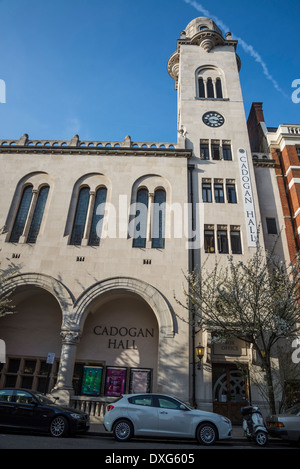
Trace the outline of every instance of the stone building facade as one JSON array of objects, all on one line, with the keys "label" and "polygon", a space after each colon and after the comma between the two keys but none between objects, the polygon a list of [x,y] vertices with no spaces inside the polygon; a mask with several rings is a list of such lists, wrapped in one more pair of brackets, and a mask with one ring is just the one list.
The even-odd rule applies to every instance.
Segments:
[{"label": "stone building facade", "polygon": [[[0,226],[6,227],[1,237],[1,269],[14,274],[3,286],[3,292],[11,292],[17,313],[1,319],[0,337],[6,342],[7,359],[0,376],[0,386],[12,385],[52,391],[66,401],[73,399],[109,400],[125,392],[166,392],[208,410],[215,410],[230,416],[234,422],[240,418],[239,409],[249,398],[247,384],[235,365],[237,359],[247,364],[252,361],[252,351],[242,342],[234,340],[227,344],[213,346],[207,333],[197,333],[188,326],[189,314],[176,300],[184,303],[185,273],[199,267],[205,258],[213,265],[217,255],[225,264],[229,254],[238,259],[247,259],[255,249],[258,226],[262,226],[261,244],[273,243],[264,221],[266,217],[276,218],[279,227],[285,225],[271,155],[253,161],[239,77],[240,60],[236,52],[237,44],[227,32],[225,39],[213,20],[201,17],[191,21],[178,40],[176,50],[168,62],[168,71],[173,79],[178,98],[178,139],[176,143],[135,142],[128,136],[121,142],[81,141],[76,134],[70,141],[32,140],[25,134],[18,140],[0,140],[1,183],[0,188]],[[205,347],[201,370],[196,366],[195,347],[199,342]],[[287,255],[287,240],[283,231],[279,255]],[[55,354],[54,364],[47,364],[48,353]],[[45,379],[50,368],[49,384]],[[235,383],[229,391],[228,382]]]}]

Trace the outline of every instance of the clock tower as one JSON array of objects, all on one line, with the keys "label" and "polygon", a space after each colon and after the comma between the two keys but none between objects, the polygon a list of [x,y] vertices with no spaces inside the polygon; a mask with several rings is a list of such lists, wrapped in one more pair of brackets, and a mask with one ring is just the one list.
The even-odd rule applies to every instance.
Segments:
[{"label": "clock tower", "polygon": [[[191,271],[200,267],[205,259],[207,267],[215,265],[216,255],[221,263],[227,264],[228,255],[232,255],[236,261],[245,261],[254,253],[260,221],[260,213],[254,171],[239,76],[241,63],[236,51],[238,43],[227,31],[225,38],[215,22],[206,17],[199,17],[190,22],[177,41],[177,49],[168,62],[168,72],[174,80],[178,96],[178,138],[187,148],[192,150],[192,156],[189,160],[189,191],[193,215],[191,231],[197,241],[190,244],[189,257]],[[250,352],[244,343],[233,339],[229,345],[218,347],[211,344],[210,333],[193,330],[191,334],[191,355],[197,340],[201,343],[207,352],[203,359],[201,371],[195,369],[195,356],[191,361],[194,367],[191,373],[193,395],[192,400],[204,409],[217,411],[230,416],[229,404],[225,390],[227,381],[233,378],[237,384],[237,399],[243,395],[243,406],[247,394],[242,377],[234,364],[236,360],[247,363],[251,360]],[[261,246],[264,240],[260,239]]]},{"label": "clock tower", "polygon": [[194,170],[189,182],[194,204],[199,204],[194,210],[194,224],[199,232],[198,258],[193,257],[192,268],[201,263],[201,254],[236,254],[245,257],[252,252],[256,244],[257,229],[260,220],[257,196],[245,112],[239,77],[239,72],[241,65],[240,59],[236,52],[238,42],[232,39],[231,33],[227,32],[225,38],[215,22],[206,17],[199,17],[190,22],[177,41],[177,49],[168,62],[168,72],[174,80],[178,96],[178,139],[184,139],[186,147],[193,150],[193,157],[189,162]]}]

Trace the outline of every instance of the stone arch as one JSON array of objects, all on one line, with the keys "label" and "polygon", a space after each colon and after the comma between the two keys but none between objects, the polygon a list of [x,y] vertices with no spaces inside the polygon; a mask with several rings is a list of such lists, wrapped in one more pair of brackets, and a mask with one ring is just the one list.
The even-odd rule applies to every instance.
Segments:
[{"label": "stone arch", "polygon": [[112,184],[110,179],[102,173],[94,172],[85,174],[78,179],[74,184],[72,191],[64,232],[64,236],[70,236],[72,230],[76,208],[78,200],[79,191],[84,187],[88,187],[92,192],[101,187],[106,187],[107,191],[107,196],[106,203],[110,203],[112,194]]},{"label": "stone arch", "polygon": [[175,334],[175,319],[171,308],[164,297],[156,288],[149,284],[138,279],[126,277],[113,277],[97,283],[88,288],[76,301],[74,308],[73,324],[82,330],[85,320],[89,312],[88,309],[94,300],[104,293],[112,293],[116,291],[122,291],[134,293],[144,299],[152,309],[156,317],[159,328],[159,332],[162,338],[173,338]]},{"label": "stone arch", "polygon": [[[216,66],[211,64],[202,65],[195,70],[196,96],[200,97],[199,80],[201,77],[206,84],[207,79],[211,79],[215,93],[215,99],[216,97],[216,88],[215,90],[217,80],[220,80],[221,84],[222,94],[223,98],[227,98],[227,87],[226,82],[225,75],[224,71],[220,68]],[[207,96],[207,89],[205,95]]]},{"label": "stone arch", "polygon": [[153,193],[157,188],[161,188],[165,190],[167,195],[167,202],[171,204],[172,196],[171,189],[172,189],[171,185],[168,180],[164,177],[160,175],[156,174],[146,174],[139,178],[133,183],[132,188],[131,199],[131,203],[135,203],[136,199],[136,195],[139,188],[143,187],[147,188],[150,193]]},{"label": "stone arch", "polygon": [[8,241],[13,225],[14,220],[18,209],[23,191],[25,187],[31,185],[33,190],[39,191],[44,185],[48,185],[50,189],[50,192],[47,203],[48,208],[50,203],[54,186],[54,181],[52,177],[46,172],[42,171],[35,171],[27,174],[20,179],[17,184],[13,195],[10,207],[5,223],[7,234],[5,240]]},{"label": "stone arch", "polygon": [[21,287],[32,286],[40,288],[47,291],[52,294],[57,301],[61,309],[62,313],[62,323],[66,320],[68,315],[72,312],[74,302],[71,294],[64,285],[63,283],[53,277],[44,274],[32,273],[24,273],[22,274],[18,274],[11,277],[5,282],[2,285],[0,291],[0,296],[7,294],[13,291],[17,288]]}]

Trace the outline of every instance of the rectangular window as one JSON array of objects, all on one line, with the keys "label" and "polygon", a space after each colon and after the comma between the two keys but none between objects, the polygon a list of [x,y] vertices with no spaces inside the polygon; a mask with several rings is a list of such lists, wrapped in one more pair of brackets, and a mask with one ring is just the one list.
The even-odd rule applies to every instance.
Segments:
[{"label": "rectangular window", "polygon": [[269,234],[274,234],[274,235],[278,234],[276,222],[275,218],[266,218],[267,228],[268,235]]},{"label": "rectangular window", "polygon": [[300,163],[300,147],[296,147],[296,149],[299,161]]},{"label": "rectangular window", "polygon": [[231,248],[232,254],[242,254],[241,239],[240,232],[238,231],[232,231],[230,232]]},{"label": "rectangular window", "polygon": [[207,203],[211,203],[212,201],[212,195],[211,184],[209,183],[203,183],[202,186],[202,194],[203,202]]},{"label": "rectangular window", "polygon": [[214,235],[214,231],[205,230],[204,233],[204,244],[205,252],[208,253],[215,253],[215,246]]},{"label": "rectangular window", "polygon": [[232,160],[232,156],[231,147],[232,146],[224,144],[222,148],[223,152],[223,159],[225,160],[230,161]]},{"label": "rectangular window", "polygon": [[220,160],[220,148],[219,144],[212,144],[211,147],[212,155],[212,159],[215,160]]},{"label": "rectangular window", "polygon": [[234,184],[226,184],[227,200],[228,203],[237,203],[236,189]]},{"label": "rectangular window", "polygon": [[227,254],[229,251],[228,246],[228,242],[227,231],[218,230],[217,233],[217,239],[218,249],[219,253],[223,253]]},{"label": "rectangular window", "polygon": [[214,184],[214,192],[215,202],[218,203],[224,203],[224,195],[223,184]]},{"label": "rectangular window", "polygon": [[[53,365],[48,365],[45,358],[38,358],[34,359],[30,358],[8,358],[7,362],[4,366],[0,375],[0,387],[13,387],[37,390],[44,393],[46,389],[46,384],[48,384],[47,391],[53,388],[57,379],[58,365],[58,361],[55,361]],[[47,383],[47,376],[50,368],[49,380]]]},{"label": "rectangular window", "polygon": [[200,153],[201,159],[205,160],[209,160],[209,145],[207,144],[201,143],[200,148]]}]

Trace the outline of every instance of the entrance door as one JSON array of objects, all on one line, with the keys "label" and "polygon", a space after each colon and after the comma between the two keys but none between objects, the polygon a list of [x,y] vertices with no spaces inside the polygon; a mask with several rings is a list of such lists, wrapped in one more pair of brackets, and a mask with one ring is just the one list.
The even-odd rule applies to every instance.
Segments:
[{"label": "entrance door", "polygon": [[242,422],[241,407],[245,406],[249,404],[248,397],[248,386],[247,379],[243,371],[238,370],[236,366],[232,364],[213,364],[212,374],[213,380],[212,379],[213,391],[213,410],[218,413],[227,417],[231,420],[233,424],[241,424]]}]

